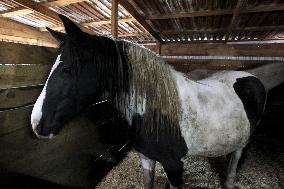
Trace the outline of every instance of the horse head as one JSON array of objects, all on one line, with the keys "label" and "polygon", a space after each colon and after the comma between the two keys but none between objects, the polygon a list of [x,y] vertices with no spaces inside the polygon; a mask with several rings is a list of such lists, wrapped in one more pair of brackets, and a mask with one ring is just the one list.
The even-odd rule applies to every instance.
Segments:
[{"label": "horse head", "polygon": [[84,32],[65,16],[59,15],[64,25],[66,33],[57,32],[47,28],[52,35],[60,44],[59,53],[53,66],[43,89],[34,106],[31,117],[31,123],[34,133],[40,138],[51,138],[59,132],[63,128],[64,124],[90,104],[99,99],[103,93],[100,78],[97,73],[94,65],[96,60],[94,54],[100,54],[97,52],[101,50],[96,42],[99,37],[90,35]]}]

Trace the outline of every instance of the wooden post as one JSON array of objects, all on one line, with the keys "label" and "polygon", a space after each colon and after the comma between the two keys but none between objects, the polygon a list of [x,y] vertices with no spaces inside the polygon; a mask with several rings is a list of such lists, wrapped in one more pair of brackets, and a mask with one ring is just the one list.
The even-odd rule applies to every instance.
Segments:
[{"label": "wooden post", "polygon": [[116,0],[112,0],[112,8],[111,23],[111,32],[113,37],[116,38],[118,37],[118,1]]},{"label": "wooden post", "polygon": [[160,55],[161,55],[161,43],[158,41],[157,40],[156,47],[156,53]]}]

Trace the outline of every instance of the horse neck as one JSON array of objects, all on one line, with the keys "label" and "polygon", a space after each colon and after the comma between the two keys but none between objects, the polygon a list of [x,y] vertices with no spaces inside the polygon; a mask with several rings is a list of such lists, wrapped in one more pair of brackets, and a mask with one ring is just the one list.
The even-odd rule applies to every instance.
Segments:
[{"label": "horse neck", "polygon": [[[126,60],[125,64],[120,64],[127,67],[122,71],[126,71],[123,85],[127,90],[121,91],[116,95],[117,101],[116,99],[117,106],[122,113],[129,114],[141,114],[146,113],[149,115],[153,115],[157,112],[164,116],[169,116],[171,120],[176,120],[179,116],[180,106],[176,84],[172,76],[172,71],[170,67],[164,63],[162,59],[155,54],[146,49],[133,44],[126,43],[124,44],[122,53]],[[155,119],[150,117],[149,117],[149,119]]]}]

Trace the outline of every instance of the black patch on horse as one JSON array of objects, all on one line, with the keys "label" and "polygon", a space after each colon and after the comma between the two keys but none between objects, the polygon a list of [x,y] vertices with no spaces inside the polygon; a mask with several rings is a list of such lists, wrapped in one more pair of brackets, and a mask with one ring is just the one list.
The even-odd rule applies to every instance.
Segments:
[{"label": "black patch on horse", "polygon": [[251,76],[247,76],[249,77],[239,78],[237,80],[233,86],[235,91],[241,100],[243,104],[248,118],[250,123],[250,132],[252,133],[257,125],[257,123],[260,119],[264,109],[266,98],[266,91],[263,84],[260,81],[260,80],[255,77]]},{"label": "black patch on horse", "polygon": [[146,123],[143,117],[138,115],[133,118],[133,123],[132,125],[135,130],[134,133],[134,149],[151,159],[160,162],[165,170],[170,182],[173,186],[179,186],[183,183],[182,178],[183,168],[183,164],[180,159],[186,155],[188,150],[184,139],[181,134],[180,129],[176,129],[178,133],[173,133],[172,129],[171,131],[172,126],[168,126],[172,122],[166,122],[162,125],[156,125],[152,127],[154,130],[150,132],[147,127],[151,127],[145,124]]}]

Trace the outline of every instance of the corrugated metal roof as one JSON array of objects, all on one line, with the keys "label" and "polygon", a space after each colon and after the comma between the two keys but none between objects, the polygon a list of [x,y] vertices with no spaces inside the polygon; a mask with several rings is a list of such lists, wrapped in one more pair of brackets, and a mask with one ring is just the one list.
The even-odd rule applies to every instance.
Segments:
[{"label": "corrugated metal roof", "polygon": [[[274,40],[280,40],[284,39],[284,2],[280,0],[154,0],[129,0],[128,2],[134,7],[137,12],[152,28],[164,42],[209,42],[232,41]],[[111,16],[111,0],[84,0],[76,3],[49,7],[50,10],[60,14],[63,14],[78,23],[83,24],[88,28],[101,35],[111,36],[111,27],[110,23],[98,24],[85,24],[91,22],[110,20]],[[145,42],[154,41],[154,38],[135,20],[129,20],[124,22],[119,22],[118,34],[122,38],[139,42]],[[17,21],[37,28],[54,27],[60,28],[61,23],[44,15],[37,12],[9,17]],[[0,13],[9,10],[22,7],[13,1],[5,0],[0,0]],[[120,4],[118,15],[119,19],[131,18],[131,16]],[[54,0],[32,0],[35,2],[43,4],[50,2],[54,2]],[[238,3],[240,1],[240,10],[236,11]],[[234,14],[236,18],[233,23]]]}]

